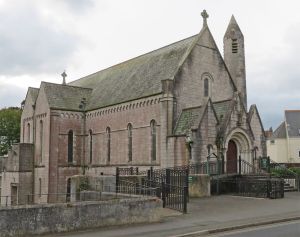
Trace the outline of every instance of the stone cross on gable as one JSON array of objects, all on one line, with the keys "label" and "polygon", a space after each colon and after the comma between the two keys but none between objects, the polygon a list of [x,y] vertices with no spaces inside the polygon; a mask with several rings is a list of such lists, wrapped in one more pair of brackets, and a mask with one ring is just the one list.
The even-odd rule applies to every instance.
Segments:
[{"label": "stone cross on gable", "polygon": [[201,14],[201,15],[203,18],[203,26],[207,26],[207,19],[209,16],[206,11],[207,10],[203,10]]},{"label": "stone cross on gable", "polygon": [[66,85],[66,80],[64,79],[68,76],[67,75],[65,71],[60,75],[63,77],[63,83],[61,84]]}]

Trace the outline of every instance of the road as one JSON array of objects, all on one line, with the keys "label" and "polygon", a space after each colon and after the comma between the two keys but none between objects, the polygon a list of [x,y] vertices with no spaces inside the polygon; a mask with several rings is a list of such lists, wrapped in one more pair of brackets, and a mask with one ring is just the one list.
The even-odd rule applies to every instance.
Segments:
[{"label": "road", "polygon": [[226,232],[221,233],[213,235],[209,235],[206,237],[285,237],[299,237],[300,235],[300,221],[296,221],[292,222],[289,222],[278,224],[264,226],[255,228],[251,228],[238,231]]}]

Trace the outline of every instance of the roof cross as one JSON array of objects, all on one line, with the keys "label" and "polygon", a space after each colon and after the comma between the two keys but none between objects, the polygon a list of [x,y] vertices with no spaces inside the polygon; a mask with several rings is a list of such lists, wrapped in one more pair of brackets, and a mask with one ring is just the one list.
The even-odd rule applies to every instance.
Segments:
[{"label": "roof cross", "polygon": [[63,77],[63,83],[61,84],[66,85],[66,80],[64,79],[68,76],[67,75],[65,71],[60,75]]},{"label": "roof cross", "polygon": [[201,14],[201,15],[203,18],[203,27],[206,26],[207,26],[207,19],[209,16],[206,11],[207,10],[203,10]]}]

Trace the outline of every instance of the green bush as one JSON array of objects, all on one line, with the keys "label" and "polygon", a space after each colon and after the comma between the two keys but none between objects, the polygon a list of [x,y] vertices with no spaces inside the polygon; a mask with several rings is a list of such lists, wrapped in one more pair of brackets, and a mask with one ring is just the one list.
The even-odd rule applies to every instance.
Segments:
[{"label": "green bush", "polygon": [[292,167],[288,169],[292,171],[295,173],[300,176],[300,167]]},{"label": "green bush", "polygon": [[[273,176],[280,177],[293,177],[295,173],[300,174],[300,169],[298,168],[289,168],[291,169],[276,167],[278,168],[273,168],[271,169],[271,173]],[[296,173],[295,171],[295,169],[297,169]]]}]

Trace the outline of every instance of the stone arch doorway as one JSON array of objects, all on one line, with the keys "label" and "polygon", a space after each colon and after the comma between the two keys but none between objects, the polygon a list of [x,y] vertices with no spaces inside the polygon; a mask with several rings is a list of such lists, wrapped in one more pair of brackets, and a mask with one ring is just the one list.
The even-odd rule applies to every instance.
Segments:
[{"label": "stone arch doorway", "polygon": [[251,150],[252,144],[250,136],[248,135],[246,131],[240,128],[236,128],[231,131],[226,137],[224,145],[225,149],[225,152],[223,153],[225,157],[225,172],[228,173],[239,173],[239,172],[238,160],[240,156],[242,161],[243,160],[251,164],[252,162]]},{"label": "stone arch doorway", "polygon": [[226,166],[227,173],[237,173],[237,162],[238,152],[236,143],[232,140],[230,140],[228,144],[228,146],[226,154],[227,159]]}]

